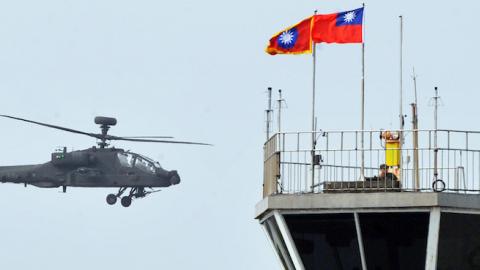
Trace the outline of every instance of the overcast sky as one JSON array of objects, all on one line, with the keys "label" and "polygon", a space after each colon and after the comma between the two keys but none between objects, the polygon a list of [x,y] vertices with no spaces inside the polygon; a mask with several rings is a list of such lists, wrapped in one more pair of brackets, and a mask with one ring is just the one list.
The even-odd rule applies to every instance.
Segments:
[{"label": "overcast sky", "polygon": [[[3,1],[0,5],[0,112],[90,132],[99,131],[92,119],[98,115],[117,117],[119,123],[110,130],[113,135],[171,135],[178,139],[213,143],[215,147],[123,143],[114,145],[155,158],[167,169],[177,169],[183,183],[141,200],[134,201],[130,208],[106,205],[105,196],[114,190],[70,188],[65,195],[58,189],[42,189],[10,184],[0,184],[0,269],[277,269],[279,265],[254,215],[254,206],[262,197],[262,147],[264,140],[264,113],[267,87],[282,88],[287,104],[283,126],[289,130],[307,130],[310,126],[311,56],[270,56],[264,53],[265,44],[273,34],[311,15],[316,8],[320,14],[359,8],[361,1],[122,1],[80,1],[41,1]],[[412,1],[366,1],[366,128],[394,128],[398,127],[399,37],[399,14],[405,17],[404,74],[406,112],[413,96],[411,73],[413,65],[418,75],[420,128],[432,128],[432,108],[427,105],[436,85],[446,105],[440,109],[440,127],[478,130],[479,99],[478,66],[480,58],[477,15],[479,8],[477,1]],[[360,45],[318,45],[317,64],[317,104],[318,126],[323,129],[359,129],[360,95]],[[2,165],[46,163],[55,147],[64,146],[76,150],[87,148],[96,143],[90,138],[0,118],[2,142]]]}]

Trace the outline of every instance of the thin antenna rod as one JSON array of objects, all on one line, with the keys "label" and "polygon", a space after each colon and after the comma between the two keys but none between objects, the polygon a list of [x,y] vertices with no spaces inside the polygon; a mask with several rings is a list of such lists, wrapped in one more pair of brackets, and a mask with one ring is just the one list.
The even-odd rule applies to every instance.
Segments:
[{"label": "thin antenna rod", "polygon": [[[418,105],[417,92],[417,80],[416,82],[417,75],[415,74],[415,70],[413,66],[413,74],[412,76],[414,84],[414,94],[415,99],[414,101],[416,105],[417,103],[417,109],[418,109]],[[418,110],[417,111],[417,116],[418,114]]]},{"label": "thin antenna rod", "polygon": [[[437,131],[438,127],[438,100],[440,97],[438,95],[438,87],[435,87],[434,90],[435,90],[434,105],[435,106],[434,111],[434,130]],[[437,147],[436,142],[435,143],[435,147]]]},{"label": "thin antenna rod", "polygon": [[435,182],[438,178],[438,150],[437,140],[438,120],[438,102],[440,97],[438,95],[438,86],[433,89],[435,90],[434,103],[434,180]]},{"label": "thin antenna rod", "polygon": [[282,98],[282,91],[280,88],[278,91],[279,95],[279,99],[277,100],[278,104],[278,120],[277,118],[278,124],[278,133],[282,132],[281,131],[281,117],[282,103],[283,99]]},{"label": "thin antenna rod", "polygon": [[266,112],[266,141],[268,141],[270,137],[270,125],[271,121],[272,105],[272,87],[268,87],[267,92],[268,90],[268,106]]}]

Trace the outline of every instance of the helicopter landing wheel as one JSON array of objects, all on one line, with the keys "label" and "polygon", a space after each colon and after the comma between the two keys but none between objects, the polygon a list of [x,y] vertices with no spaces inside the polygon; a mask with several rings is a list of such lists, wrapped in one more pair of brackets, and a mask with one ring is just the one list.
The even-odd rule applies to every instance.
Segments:
[{"label": "helicopter landing wheel", "polygon": [[123,198],[122,196],[121,203],[123,207],[129,207],[131,205],[132,199],[130,196],[124,196]]},{"label": "helicopter landing wheel", "polygon": [[106,198],[106,200],[109,205],[113,205],[115,204],[117,200],[117,196],[113,194],[108,194]]}]

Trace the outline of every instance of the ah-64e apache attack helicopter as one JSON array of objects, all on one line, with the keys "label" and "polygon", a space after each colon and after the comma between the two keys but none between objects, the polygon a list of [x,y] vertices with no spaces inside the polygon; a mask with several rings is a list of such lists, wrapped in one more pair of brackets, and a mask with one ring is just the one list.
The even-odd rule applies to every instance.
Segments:
[{"label": "ah-64e apache attack helicopter", "polygon": [[0,116],[74,133],[93,137],[99,140],[98,145],[88,149],[69,152],[65,148],[51,154],[51,161],[42,164],[13,166],[0,166],[0,182],[20,183],[26,185],[32,185],[44,188],[62,187],[65,193],[67,187],[100,187],[105,188],[110,187],[119,188],[118,193],[107,195],[106,200],[108,204],[113,205],[121,196],[121,204],[125,207],[131,206],[132,198],[141,198],[158,191],[153,188],[166,187],[180,183],[180,178],[176,170],[168,171],[162,168],[158,162],[139,154],[108,146],[107,142],[115,140],[139,142],[209,145],[210,144],[183,141],[161,140],[157,139],[171,139],[172,137],[164,136],[120,137],[107,134],[108,130],[117,123],[116,118],[104,117],[95,117],[95,123],[100,125],[101,133],[89,133],[63,127],[6,115]]}]

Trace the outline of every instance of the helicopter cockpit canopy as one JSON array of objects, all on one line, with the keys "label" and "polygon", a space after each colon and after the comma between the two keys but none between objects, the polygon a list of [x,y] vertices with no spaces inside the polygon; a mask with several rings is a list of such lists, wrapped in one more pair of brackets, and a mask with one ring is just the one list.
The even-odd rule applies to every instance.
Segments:
[{"label": "helicopter cockpit canopy", "polygon": [[154,162],[152,159],[136,154],[127,152],[118,152],[117,155],[119,161],[121,165],[121,166],[130,168],[134,167],[139,169],[144,172],[149,173],[155,174],[157,170],[161,168],[160,164],[158,162]]}]

